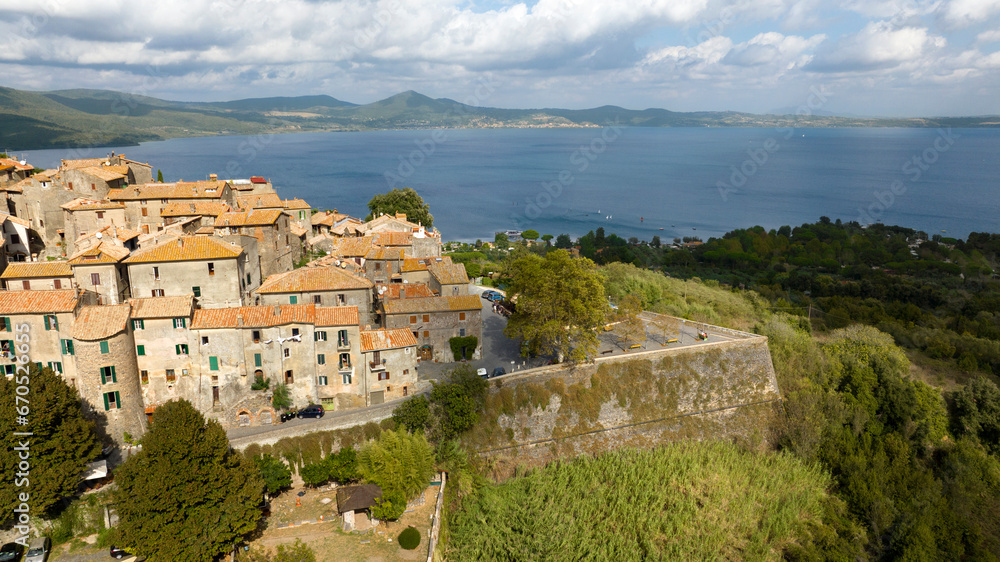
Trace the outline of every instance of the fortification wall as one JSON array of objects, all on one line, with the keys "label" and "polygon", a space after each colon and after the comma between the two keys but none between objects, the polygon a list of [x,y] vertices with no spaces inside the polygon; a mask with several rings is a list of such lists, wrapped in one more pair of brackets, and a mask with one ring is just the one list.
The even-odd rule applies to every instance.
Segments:
[{"label": "fortification wall", "polygon": [[467,448],[476,452],[497,478],[507,477],[518,465],[539,466],[556,459],[603,452],[625,446],[649,447],[681,439],[723,438],[767,441],[769,428],[780,408],[780,394],[765,337],[739,332],[740,339],[684,348],[649,351],[622,357],[601,358],[593,364],[536,369],[492,381],[480,425],[464,438]]}]

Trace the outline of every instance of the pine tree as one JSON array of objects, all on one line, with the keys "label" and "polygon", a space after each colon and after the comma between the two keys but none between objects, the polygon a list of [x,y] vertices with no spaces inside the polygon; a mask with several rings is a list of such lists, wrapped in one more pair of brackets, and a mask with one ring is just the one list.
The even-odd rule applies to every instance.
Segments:
[{"label": "pine tree", "polygon": [[256,528],[261,516],[258,506],[265,484],[252,462],[230,448],[225,432],[217,421],[205,419],[188,401],[170,401],[158,408],[149,431],[142,439],[142,450],[119,468],[116,477],[115,501],[120,520],[115,538],[120,545],[132,547],[135,552],[157,560],[210,561],[230,548],[233,543]]},{"label": "pine tree", "polygon": [[[49,368],[39,369],[32,363],[27,374],[19,373],[12,379],[0,375],[0,430],[11,445],[0,448],[0,470],[5,476],[0,482],[0,507],[6,515],[17,505],[16,498],[19,493],[28,492],[30,499],[29,504],[33,513],[51,513],[57,510],[60,500],[75,493],[88,463],[100,453],[100,446],[94,431],[94,424],[83,417],[79,393]],[[28,486],[16,486],[20,451],[13,449],[25,442],[29,456]],[[28,387],[27,402],[16,400],[21,386]],[[28,419],[28,425],[15,425],[20,416]],[[30,432],[31,436],[21,437],[13,436],[14,432]]]}]

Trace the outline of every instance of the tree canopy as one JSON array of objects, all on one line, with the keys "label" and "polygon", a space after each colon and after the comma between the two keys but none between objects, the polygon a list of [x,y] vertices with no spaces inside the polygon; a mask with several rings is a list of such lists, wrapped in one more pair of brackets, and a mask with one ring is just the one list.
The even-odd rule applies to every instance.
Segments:
[{"label": "tree canopy", "polygon": [[429,229],[433,227],[433,217],[430,212],[429,207],[414,189],[408,187],[401,189],[394,189],[387,193],[374,195],[368,204],[369,214],[365,220],[371,220],[383,214],[388,214],[405,213],[408,221],[421,224]]},{"label": "tree canopy", "polygon": [[[19,373],[12,379],[0,375],[0,427],[9,445],[0,449],[0,468],[5,477],[0,481],[0,506],[7,515],[19,502],[14,503],[18,492],[29,492],[32,512],[42,513],[52,511],[64,497],[75,493],[87,464],[100,453],[101,448],[94,431],[94,425],[83,417],[79,395],[76,389],[69,386],[49,368],[39,369],[32,363],[27,374]],[[15,486],[19,452],[13,449],[25,441],[30,455],[30,488]],[[14,425],[19,417],[27,417],[28,425]],[[13,436],[13,432],[25,432],[33,435],[23,438]],[[29,389],[26,396],[17,391],[19,386]],[[28,401],[17,401],[17,396],[21,396]]]},{"label": "tree canopy", "polygon": [[233,543],[256,528],[261,516],[258,506],[265,484],[252,462],[230,448],[225,432],[217,421],[205,419],[188,401],[170,401],[157,409],[149,431],[141,440],[142,450],[128,459],[117,471],[115,481],[118,487],[114,496],[119,519],[115,539],[117,544],[130,547],[137,553],[156,560],[210,561],[229,549]]},{"label": "tree canopy", "polygon": [[593,262],[584,258],[573,258],[564,249],[547,252],[544,258],[531,254],[520,257],[511,265],[511,283],[507,294],[517,305],[505,329],[507,337],[523,339],[540,353],[552,353],[575,360],[582,360],[596,351],[597,343],[596,329],[604,323],[608,310],[602,278]]},{"label": "tree canopy", "polygon": [[401,493],[406,498],[412,498],[426,488],[434,471],[434,453],[422,433],[411,434],[404,430],[394,431],[390,430],[382,432],[377,440],[369,442],[363,446],[358,456],[358,471],[363,479],[380,486],[385,497],[392,498],[394,493]]}]

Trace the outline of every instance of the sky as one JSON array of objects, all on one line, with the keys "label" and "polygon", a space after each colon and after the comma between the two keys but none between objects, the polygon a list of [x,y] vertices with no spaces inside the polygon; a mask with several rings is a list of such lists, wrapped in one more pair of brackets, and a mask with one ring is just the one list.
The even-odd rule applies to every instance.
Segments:
[{"label": "sky", "polygon": [[1000,114],[1000,0],[541,0],[534,2],[431,0],[17,0],[0,0],[0,86],[31,90],[82,88],[108,89],[180,101],[219,101],[256,97],[325,94],[354,103],[369,103],[408,90],[485,107],[528,108],[585,108],[616,104],[631,109],[659,107],[677,111],[721,110],[862,116],[951,116]]}]

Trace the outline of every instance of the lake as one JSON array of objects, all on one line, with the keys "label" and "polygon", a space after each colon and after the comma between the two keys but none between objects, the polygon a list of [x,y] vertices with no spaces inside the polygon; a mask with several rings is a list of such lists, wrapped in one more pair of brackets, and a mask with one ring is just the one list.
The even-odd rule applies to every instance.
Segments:
[{"label": "lake", "polygon": [[283,198],[303,197],[315,208],[334,209],[363,218],[370,198],[393,187],[411,186],[423,196],[446,240],[492,239],[494,231],[532,228],[543,233],[579,236],[599,227],[627,238],[716,237],[732,229],[760,225],[768,229],[817,221],[820,216],[865,223],[883,222],[961,238],[974,231],[1000,232],[1000,129],[912,129],[606,128],[583,129],[476,129],[314,133],[174,139],[128,147],[24,152],[29,162],[41,168],[57,167],[61,158],[101,157],[113,150],[161,169],[167,181],[205,179],[213,172],[224,178],[269,177]]}]

